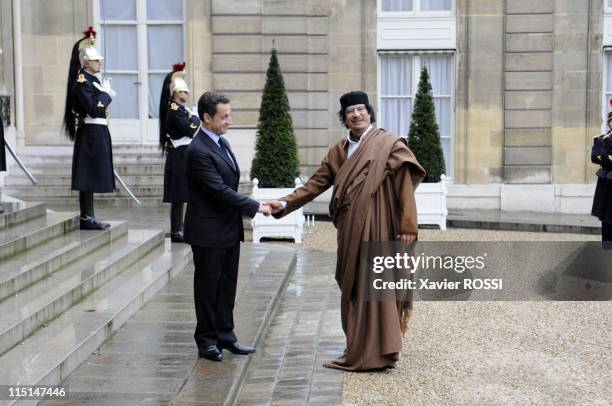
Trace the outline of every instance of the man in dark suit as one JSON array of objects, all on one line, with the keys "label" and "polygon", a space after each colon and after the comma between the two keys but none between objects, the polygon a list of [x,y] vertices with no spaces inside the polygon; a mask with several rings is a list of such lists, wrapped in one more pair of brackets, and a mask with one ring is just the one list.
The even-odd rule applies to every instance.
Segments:
[{"label": "man in dark suit", "polygon": [[189,192],[184,228],[184,241],[192,246],[195,269],[194,284],[194,293],[197,324],[194,336],[201,358],[217,361],[223,360],[222,348],[239,355],[255,352],[253,347],[240,344],[234,332],[233,314],[240,250],[240,242],[244,240],[242,212],[253,218],[257,212],[270,215],[270,207],[237,192],[240,176],[240,170],[236,159],[223,135],[231,124],[231,112],[229,99],[222,94],[214,92],[205,92],[198,101],[198,112],[203,126],[188,147],[186,172]]}]

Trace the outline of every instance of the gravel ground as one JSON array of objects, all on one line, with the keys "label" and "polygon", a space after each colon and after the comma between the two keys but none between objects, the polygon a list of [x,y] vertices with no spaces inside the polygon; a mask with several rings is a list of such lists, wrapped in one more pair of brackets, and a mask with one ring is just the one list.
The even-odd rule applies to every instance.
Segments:
[{"label": "gravel ground", "polygon": [[[612,305],[608,302],[418,302],[405,337],[402,358],[396,369],[381,373],[345,373],[344,400],[346,405],[403,405],[548,404],[552,405],[573,404],[612,404]],[[419,240],[426,241],[461,240],[466,241],[554,241],[599,240],[599,236],[585,235],[517,232],[462,229],[450,229],[446,231],[425,229],[420,231]],[[336,252],[336,235],[332,223],[316,222],[316,234],[307,234],[301,247]],[[275,241],[271,243],[297,246],[289,242]]]}]

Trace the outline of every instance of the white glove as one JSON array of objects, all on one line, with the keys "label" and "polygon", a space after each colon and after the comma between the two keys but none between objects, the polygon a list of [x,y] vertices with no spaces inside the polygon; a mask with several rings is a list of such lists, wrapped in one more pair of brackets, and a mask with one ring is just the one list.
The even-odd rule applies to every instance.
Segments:
[{"label": "white glove", "polygon": [[107,78],[105,78],[102,83],[102,85],[96,82],[93,82],[94,87],[96,87],[99,91],[104,92],[108,94],[112,97],[114,97],[118,94],[110,87],[110,80]]},{"label": "white glove", "polygon": [[198,113],[197,106],[195,103],[193,104],[192,105],[191,111],[194,116],[198,117]]}]

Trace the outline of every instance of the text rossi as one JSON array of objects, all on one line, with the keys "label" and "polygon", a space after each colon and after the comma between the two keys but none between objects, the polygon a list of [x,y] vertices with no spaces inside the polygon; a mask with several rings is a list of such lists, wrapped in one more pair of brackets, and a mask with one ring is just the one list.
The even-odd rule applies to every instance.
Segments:
[{"label": "text rossi", "polygon": [[375,279],[373,282],[374,289],[379,290],[450,290],[463,289],[486,290],[503,290],[503,281],[501,278],[497,279],[490,278],[488,279],[465,279],[461,281],[449,281],[445,279],[442,281],[431,281],[428,279],[419,279],[418,281],[407,279],[402,279],[398,281],[388,282],[381,279]]}]

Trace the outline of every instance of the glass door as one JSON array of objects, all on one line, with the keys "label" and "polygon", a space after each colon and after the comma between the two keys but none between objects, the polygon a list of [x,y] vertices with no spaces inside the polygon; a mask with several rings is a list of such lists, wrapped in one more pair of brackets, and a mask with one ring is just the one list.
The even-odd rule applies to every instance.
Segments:
[{"label": "glass door", "polygon": [[111,78],[112,87],[117,93],[109,109],[110,129],[114,142],[121,143],[156,144],[158,139],[158,125],[157,121],[159,97],[164,76],[170,71],[173,64],[184,60],[185,51],[184,30],[184,0],[95,0],[94,16],[98,33],[98,48],[105,58],[102,70],[103,76]]}]

